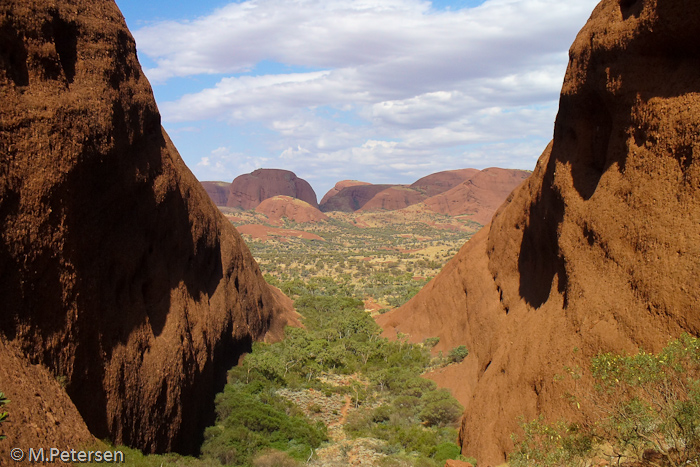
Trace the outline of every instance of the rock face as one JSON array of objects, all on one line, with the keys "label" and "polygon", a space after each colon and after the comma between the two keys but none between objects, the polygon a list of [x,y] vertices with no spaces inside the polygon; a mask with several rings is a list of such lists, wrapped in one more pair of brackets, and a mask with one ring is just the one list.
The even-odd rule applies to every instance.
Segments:
[{"label": "rock face", "polygon": [[263,200],[280,195],[290,196],[304,201],[317,208],[318,204],[315,192],[308,182],[297,177],[293,172],[279,169],[258,169],[251,173],[238,176],[231,184],[226,206],[240,208],[246,210],[256,208]]},{"label": "rock face", "polygon": [[467,168],[467,169],[444,171],[431,174],[418,180],[409,186],[412,188],[417,189],[424,193],[428,198],[444,192],[462,183],[478,173],[478,169]]},{"label": "rock face", "polygon": [[363,182],[355,180],[342,180],[344,181],[337,182],[334,187],[325,194],[319,204],[322,205],[326,203],[329,199],[337,194],[345,188],[350,186],[367,185],[371,184],[367,182]]},{"label": "rock face", "polygon": [[[4,303],[0,331],[0,385],[13,380],[4,390],[17,405],[10,406],[11,417],[20,416],[20,402],[37,393],[32,405],[42,410],[24,410],[23,421],[6,430],[9,438],[0,444],[0,458],[11,447],[59,446],[87,438],[85,424],[93,435],[153,452],[174,450],[196,452],[203,427],[213,421],[213,395],[223,386],[227,369],[289,309],[263,280],[258,267],[236,231],[213,206],[204,190],[186,167],[162,127],[150,87],[138,64],[134,42],[114,1],[5,0],[0,6],[0,257],[0,295]],[[73,409],[57,383],[37,390],[34,386],[48,379],[63,381]],[[76,419],[75,407],[86,424]]]},{"label": "rock face", "polygon": [[[430,336],[440,336],[442,349],[463,343],[471,350],[464,362],[440,377],[443,383],[456,389],[466,409],[460,434],[464,454],[477,456],[480,465],[498,465],[512,449],[510,433],[516,431],[519,415],[529,420],[541,413],[551,420],[592,416],[595,410],[584,403],[578,412],[561,395],[574,389],[569,382],[554,382],[565,366],[587,368],[591,357],[602,351],[633,352],[640,348],[655,352],[682,332],[700,335],[700,161],[700,49],[696,46],[700,28],[700,3],[604,0],[600,3],[572,46],[552,142],[542,155],[532,176],[511,195],[489,224],[470,240],[444,270],[405,306],[379,318],[388,335],[396,330],[411,334],[414,341]],[[585,373],[579,385],[591,384]]]},{"label": "rock face", "polygon": [[358,211],[398,210],[418,203],[426,199],[426,195],[422,193],[418,190],[410,187],[402,186],[393,186],[378,193],[362,206]]},{"label": "rock face", "polygon": [[489,222],[496,210],[505,200],[512,191],[530,175],[528,171],[511,169],[487,168],[474,174],[470,178],[445,192],[426,199],[422,204],[429,210],[439,213],[454,216],[470,214],[472,220],[483,225]]},{"label": "rock face", "polygon": [[366,184],[364,185],[355,185],[347,186],[321,204],[320,209],[324,212],[336,211],[347,212],[354,212],[361,208],[378,193],[388,188],[392,187],[392,185],[382,185]]},{"label": "rock face", "polygon": [[316,223],[329,218],[317,208],[304,201],[287,196],[274,196],[276,197],[266,199],[256,207],[255,211],[264,214],[273,222],[280,221],[282,217],[286,217],[291,221],[299,223]]},{"label": "rock face", "polygon": [[201,183],[207,193],[216,206],[226,206],[228,199],[230,187],[230,183],[218,181],[203,181]]}]

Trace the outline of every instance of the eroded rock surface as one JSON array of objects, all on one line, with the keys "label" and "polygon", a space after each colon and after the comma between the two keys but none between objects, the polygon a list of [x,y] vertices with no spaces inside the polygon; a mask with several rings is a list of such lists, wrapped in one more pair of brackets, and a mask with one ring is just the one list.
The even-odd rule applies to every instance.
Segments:
[{"label": "eroded rock surface", "polygon": [[134,41],[114,1],[5,0],[0,5],[0,287],[4,310],[0,322],[0,382],[14,378],[5,393],[17,402],[8,407],[12,418],[21,412],[18,406],[48,374],[60,381],[86,424],[77,420],[64,398],[51,396],[57,385],[41,389],[38,397],[56,419],[53,430],[42,431],[46,422],[39,411],[22,412],[23,423],[13,424],[0,448],[2,459],[9,448],[51,446],[86,437],[85,424],[93,435],[149,451],[196,451],[204,425],[213,422],[213,396],[225,383],[225,372],[255,339],[260,339],[290,309],[264,282],[257,266],[235,229],[221,216],[180,157],[162,128],[150,86],[138,64]]},{"label": "eroded rock surface", "polygon": [[[542,155],[532,176],[509,197],[488,226],[478,233],[425,289],[405,306],[378,318],[388,333],[408,332],[416,342],[430,336],[439,336],[442,350],[464,343],[471,353],[463,363],[438,376],[443,384],[455,389],[466,409],[460,434],[464,454],[477,456],[480,465],[499,465],[513,447],[509,434],[516,431],[519,415],[531,420],[541,413],[550,419],[584,417],[595,413],[590,405],[577,410],[561,396],[576,389],[569,382],[555,382],[555,375],[564,373],[564,366],[587,368],[591,357],[602,351],[633,352],[640,348],[655,352],[681,333],[700,334],[700,155],[700,51],[696,39],[700,33],[700,4],[657,0],[605,0],[600,3],[572,46],[552,142]],[[586,376],[578,384],[588,385]]]}]

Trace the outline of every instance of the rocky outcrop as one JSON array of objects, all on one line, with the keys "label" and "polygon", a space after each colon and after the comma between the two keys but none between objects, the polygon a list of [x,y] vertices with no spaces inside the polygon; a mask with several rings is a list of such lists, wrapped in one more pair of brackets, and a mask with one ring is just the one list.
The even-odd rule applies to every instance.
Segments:
[{"label": "rocky outcrop", "polygon": [[[137,61],[134,41],[114,1],[7,0],[0,4],[0,258],[0,295],[4,304],[0,330],[0,384],[11,400],[10,416],[19,421],[6,431],[9,439],[0,443],[0,457],[6,459],[6,449],[62,445],[86,439],[85,424],[92,434],[150,452],[174,450],[196,452],[204,426],[213,421],[213,396],[224,384],[227,369],[280,319],[287,305],[266,285],[256,264],[237,232],[217,211],[164,132],[149,84]],[[70,400],[63,396],[57,383],[42,384],[49,377],[62,383]]]},{"label": "rocky outcrop", "polygon": [[201,183],[207,193],[216,206],[226,206],[227,204],[230,187],[230,183],[218,181],[203,181]]},{"label": "rocky outcrop", "polygon": [[393,186],[378,193],[357,210],[360,211],[366,211],[397,210],[419,203],[428,197],[420,191],[411,187],[401,186]]},{"label": "rocky outcrop", "polygon": [[338,211],[343,212],[355,212],[361,208],[378,193],[394,185],[382,185],[366,184],[364,185],[357,185],[347,186],[320,205],[320,210],[324,212]]},{"label": "rocky outcrop", "polygon": [[478,173],[478,169],[467,168],[463,169],[444,171],[431,174],[416,181],[409,187],[419,190],[428,197],[434,196],[449,190],[467,180]]},{"label": "rocky outcrop", "polygon": [[329,218],[317,208],[304,201],[287,196],[274,196],[276,197],[266,199],[256,207],[255,211],[265,215],[273,222],[278,222],[284,217],[293,222],[300,223],[316,223]]},{"label": "rocky outcrop", "polygon": [[256,208],[263,200],[280,195],[290,196],[306,202],[314,207],[318,208],[316,194],[308,182],[297,177],[293,172],[279,169],[258,169],[251,173],[238,176],[231,184],[227,202],[227,206],[246,210]]},{"label": "rocky outcrop", "polygon": [[323,197],[319,204],[322,205],[326,203],[329,199],[339,193],[343,189],[347,187],[353,186],[364,185],[371,185],[367,182],[363,182],[355,180],[342,180],[344,181],[337,182],[334,187],[329,190]]},{"label": "rocky outcrop", "polygon": [[483,225],[489,222],[496,210],[513,190],[529,176],[530,172],[513,169],[488,168],[477,172],[465,181],[445,192],[426,199],[422,204],[429,210],[435,212],[452,216],[469,215],[471,219]]},{"label": "rocky outcrop", "polygon": [[564,374],[564,366],[584,368],[584,378],[578,381],[579,388],[589,384],[585,371],[592,356],[602,351],[635,352],[640,348],[655,352],[682,332],[700,335],[700,166],[700,100],[697,38],[700,33],[700,4],[651,0],[605,0],[600,3],[572,46],[552,142],[543,153],[532,176],[509,197],[490,223],[468,242],[442,272],[405,306],[378,318],[389,334],[398,330],[411,335],[417,341],[429,336],[440,336],[442,349],[461,344],[468,346],[471,355],[442,378],[442,383],[455,388],[466,408],[460,435],[464,453],[478,457],[480,465],[498,465],[512,448],[510,433],[517,431],[517,418],[534,419],[539,412],[551,420],[562,418],[574,420],[596,413],[584,400],[579,411],[561,396],[574,389],[568,381],[556,382],[555,374]]}]

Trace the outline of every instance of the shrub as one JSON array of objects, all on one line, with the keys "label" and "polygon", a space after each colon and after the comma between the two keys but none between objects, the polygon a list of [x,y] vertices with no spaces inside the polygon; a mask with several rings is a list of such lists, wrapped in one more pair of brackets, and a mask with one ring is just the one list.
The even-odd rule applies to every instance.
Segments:
[{"label": "shrub", "polygon": [[280,451],[271,450],[265,452],[254,459],[253,464],[254,467],[296,467],[301,464],[285,453]]},{"label": "shrub", "polygon": [[430,338],[426,338],[423,342],[423,345],[429,348],[433,348],[434,347],[439,343],[440,339],[439,337],[428,337]]},{"label": "shrub", "polygon": [[458,459],[461,454],[461,450],[459,446],[454,443],[450,442],[445,442],[438,445],[433,456],[434,459],[439,462],[442,463],[449,459]]},{"label": "shrub", "polygon": [[[0,392],[0,409],[7,404],[11,401],[5,397],[4,393]],[[9,415],[8,413],[4,411],[0,411],[0,424],[1,424],[6,421]],[[0,440],[2,440],[6,438],[6,436],[2,435],[0,435]]]},{"label": "shrub", "polygon": [[450,398],[428,403],[420,413],[420,418],[425,422],[427,426],[446,426],[451,425],[457,422],[464,410],[460,403],[454,399]]},{"label": "shrub", "polygon": [[[592,358],[591,371],[595,384],[595,390],[586,396],[600,412],[600,422],[583,426],[560,423],[552,425],[545,424],[539,419],[523,425],[524,437],[511,457],[511,467],[535,466],[584,465],[586,460],[597,447],[606,446],[606,457],[620,465],[661,465],[665,466],[696,465],[700,454],[700,339],[685,335],[672,342],[657,355],[641,351],[633,356],[622,356],[605,353]],[[573,395],[572,402],[579,404],[577,397]],[[593,440],[598,440],[601,446],[594,446]]]},{"label": "shrub", "polygon": [[468,356],[469,350],[463,345],[454,348],[449,352],[448,357],[451,362],[458,363],[464,360]]}]

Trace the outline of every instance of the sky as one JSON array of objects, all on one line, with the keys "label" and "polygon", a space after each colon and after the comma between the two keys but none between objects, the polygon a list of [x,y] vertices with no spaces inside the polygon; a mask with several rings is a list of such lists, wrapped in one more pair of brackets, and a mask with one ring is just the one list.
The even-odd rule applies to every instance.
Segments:
[{"label": "sky", "polygon": [[231,181],[237,176],[261,168],[287,168],[311,183],[319,198],[339,180],[354,179],[375,183],[410,183],[427,174],[449,169],[499,167],[531,169],[552,136],[560,91],[568,59],[568,49],[599,0],[434,0],[198,0],[116,0],[136,41],[139,60],[152,86],[164,125],[187,165],[199,180]]}]

